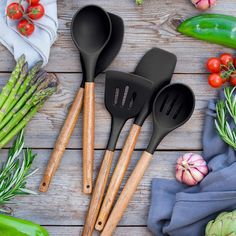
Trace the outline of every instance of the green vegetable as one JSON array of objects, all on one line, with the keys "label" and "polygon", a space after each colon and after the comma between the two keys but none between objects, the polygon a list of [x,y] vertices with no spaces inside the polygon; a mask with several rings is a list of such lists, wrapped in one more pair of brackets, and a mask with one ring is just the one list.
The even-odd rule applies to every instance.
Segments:
[{"label": "green vegetable", "polygon": [[225,101],[221,100],[217,102],[216,107],[216,113],[217,117],[215,121],[216,128],[222,140],[236,150],[236,130],[231,128],[229,123],[227,120],[227,116],[231,116],[234,121],[235,125],[236,123],[236,96],[234,92],[235,92],[236,87],[227,87],[224,89]]},{"label": "green vegetable", "polygon": [[185,35],[202,40],[222,45],[232,48],[236,48],[236,17],[227,15],[217,14],[202,14],[186,20],[179,25],[177,31]]},{"label": "green vegetable", "polygon": [[0,95],[0,108],[1,108],[8,97],[18,78],[21,72],[22,68],[25,63],[25,55],[22,55],[19,59],[14,70],[13,71],[10,78],[5,86],[4,86]]},{"label": "green vegetable", "polygon": [[37,224],[21,219],[16,218],[9,216],[0,214],[0,235],[3,236],[49,236],[49,234],[46,229]]},{"label": "green vegetable", "polygon": [[0,95],[0,106],[0,148],[7,144],[11,139],[25,127],[30,120],[35,114],[42,106],[48,97],[52,95],[56,91],[58,84],[58,80],[56,76],[52,74],[48,74],[44,71],[39,71],[42,65],[41,61],[35,64],[32,69],[28,73],[27,64],[23,55],[19,60],[14,71],[13,72],[11,77],[6,85],[3,89]]},{"label": "green vegetable", "polygon": [[23,157],[21,162],[19,157],[21,153],[24,146],[23,129],[15,140],[13,145],[8,154],[8,158],[6,162],[2,166],[0,170],[0,205],[5,204],[17,195],[21,195],[35,193],[26,188],[26,181],[28,177],[35,173],[36,170],[30,173],[29,172],[33,161],[36,156],[37,155],[33,154],[31,149],[27,149],[23,151]]},{"label": "green vegetable", "polygon": [[136,0],[136,4],[138,5],[142,5],[144,1],[145,0]]},{"label": "green vegetable", "polygon": [[205,236],[236,236],[236,210],[235,210],[231,212],[224,212],[218,215],[216,219],[209,222],[206,227],[205,232]]}]

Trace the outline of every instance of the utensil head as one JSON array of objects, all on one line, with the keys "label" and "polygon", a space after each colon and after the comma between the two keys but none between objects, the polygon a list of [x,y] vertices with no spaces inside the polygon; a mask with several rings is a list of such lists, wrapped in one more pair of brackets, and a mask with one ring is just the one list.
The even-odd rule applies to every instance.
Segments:
[{"label": "utensil head", "polygon": [[112,122],[110,135],[107,147],[107,150],[113,151],[114,150],[121,130],[123,126],[128,119],[136,116],[141,110],[148,95],[152,89],[152,82],[142,77],[136,75],[115,71],[109,71],[106,73],[105,92],[105,106],[112,116]]},{"label": "utensil head", "polygon": [[95,5],[89,5],[84,7],[77,11],[72,20],[71,29],[72,38],[75,44],[81,53],[92,54],[101,51],[107,43],[110,37],[111,33],[111,21],[109,16],[107,12],[100,7]]},{"label": "utensil head", "polygon": [[106,71],[105,94],[105,105],[107,109],[113,117],[119,118],[125,120],[136,116],[140,111],[152,88],[152,82],[142,77],[132,74],[122,72],[114,71]]},{"label": "utensil head", "polygon": [[172,84],[165,87],[159,92],[154,101],[153,106],[153,111],[154,131],[149,145],[147,149],[148,152],[153,153],[159,143],[163,137],[171,131],[182,125],[189,120],[193,112],[195,105],[195,98],[193,93],[190,88],[183,84]]},{"label": "utensil head", "polygon": [[150,93],[150,98],[147,102],[137,118],[136,117],[135,123],[139,125],[142,125],[144,121],[152,109],[152,103],[155,97],[155,94],[159,91],[165,86],[170,83],[176,65],[177,59],[175,55],[167,51],[163,50],[159,48],[153,48],[147,52],[142,58],[138,64],[134,72],[134,74],[140,75],[153,82],[153,91],[154,92]]},{"label": "utensil head", "polygon": [[[100,54],[98,59],[97,62],[95,70],[95,77],[107,68],[112,62],[119,52],[122,45],[124,34],[124,24],[122,18],[114,14],[108,12],[108,14],[111,20],[112,26],[112,30],[110,38],[108,42]],[[85,82],[86,78],[86,73],[83,73],[83,77],[81,85],[81,87],[84,87]],[[85,66],[83,60],[81,56],[81,61],[82,71],[85,71]]]}]

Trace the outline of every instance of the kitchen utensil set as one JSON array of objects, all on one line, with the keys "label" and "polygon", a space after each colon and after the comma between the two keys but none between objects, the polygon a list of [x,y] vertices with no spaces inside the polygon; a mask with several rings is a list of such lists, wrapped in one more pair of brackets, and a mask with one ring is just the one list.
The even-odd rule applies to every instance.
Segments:
[{"label": "kitchen utensil set", "polygon": [[[154,47],[146,53],[140,61],[132,74],[115,71],[106,72],[105,93],[105,105],[112,118],[110,135],[102,163],[98,174],[87,214],[82,236],[91,236],[95,226],[105,236],[111,235],[122,216],[152,158],[157,146],[168,133],[185,123],[191,116],[195,103],[193,92],[186,86],[182,84],[175,84],[169,85],[176,65],[176,56],[166,51]],[[83,139],[83,192],[88,194],[92,192],[93,167],[94,151],[95,109],[94,80],[96,76],[108,67],[118,53],[122,44],[124,32],[124,26],[121,18],[94,5],[89,5],[79,10],[73,18],[71,27],[72,39],[79,50],[83,76],[80,88],[73,102],[63,127],[57,140],[39,189],[43,192],[47,191],[52,178],[56,172],[75,126],[82,106],[84,96]],[[153,134],[148,146],[135,167],[113,209],[114,202],[128,166],[144,121],[152,111],[153,117]],[[103,199],[113,158],[114,152],[119,135],[126,121],[131,118],[135,119],[113,173],[105,198]]]}]

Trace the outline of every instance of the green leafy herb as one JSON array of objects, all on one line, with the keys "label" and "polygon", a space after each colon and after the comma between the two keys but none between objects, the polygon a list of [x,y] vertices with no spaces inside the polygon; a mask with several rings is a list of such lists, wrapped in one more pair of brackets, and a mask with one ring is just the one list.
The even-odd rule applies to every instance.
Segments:
[{"label": "green leafy herb", "polygon": [[235,125],[236,123],[236,96],[234,93],[236,87],[226,87],[224,90],[225,97],[226,99],[225,101],[221,100],[217,102],[216,106],[216,110],[217,118],[215,121],[216,128],[220,136],[224,142],[225,142],[236,150],[236,130],[231,128],[229,122],[227,121],[227,117],[230,116],[233,118]]},{"label": "green leafy herb", "polygon": [[24,131],[22,130],[17,137],[12,147],[9,151],[7,160],[2,166],[0,173],[0,206],[6,203],[16,196],[21,195],[33,194],[34,192],[26,188],[26,179],[37,171],[29,172],[33,161],[36,155],[32,153],[32,150],[30,149],[23,150],[22,161],[20,155],[24,146]]},{"label": "green leafy herb", "polygon": [[138,5],[142,5],[144,1],[145,0],[136,0],[136,4]]}]

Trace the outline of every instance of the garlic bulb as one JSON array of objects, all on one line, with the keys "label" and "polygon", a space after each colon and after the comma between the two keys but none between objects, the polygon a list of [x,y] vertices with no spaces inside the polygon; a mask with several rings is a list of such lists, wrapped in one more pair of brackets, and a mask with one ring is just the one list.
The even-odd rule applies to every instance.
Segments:
[{"label": "garlic bulb", "polygon": [[178,158],[176,166],[176,176],[177,180],[181,182],[191,186],[195,185],[201,181],[208,173],[208,169],[206,161],[205,161],[201,155],[192,153],[187,153],[182,156]]},{"label": "garlic bulb", "polygon": [[215,5],[216,5],[216,0],[191,0],[191,1],[195,6],[197,9],[202,10],[206,10]]}]

